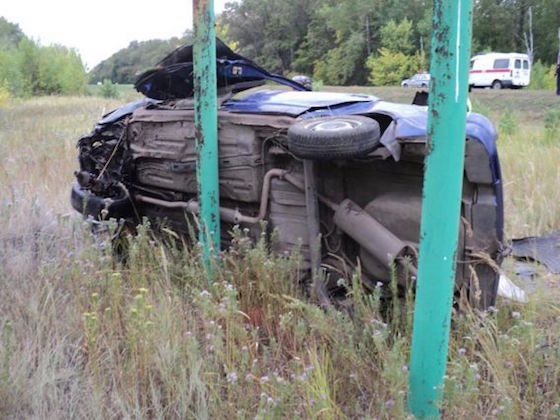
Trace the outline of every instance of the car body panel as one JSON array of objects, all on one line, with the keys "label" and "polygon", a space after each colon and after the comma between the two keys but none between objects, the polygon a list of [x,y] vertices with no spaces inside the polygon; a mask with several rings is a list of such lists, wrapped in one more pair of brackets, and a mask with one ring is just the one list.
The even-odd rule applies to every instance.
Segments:
[{"label": "car body panel", "polygon": [[[137,91],[152,99],[163,100],[194,97],[193,68],[193,51],[192,44],[178,48],[158,63],[153,69],[149,69],[139,76],[134,86]],[[225,90],[235,93],[263,83],[268,80],[287,86],[295,90],[301,90],[305,91],[309,89],[297,82],[279,75],[270,73],[251,61],[235,53],[220,40],[216,38],[216,74],[218,91]]]}]

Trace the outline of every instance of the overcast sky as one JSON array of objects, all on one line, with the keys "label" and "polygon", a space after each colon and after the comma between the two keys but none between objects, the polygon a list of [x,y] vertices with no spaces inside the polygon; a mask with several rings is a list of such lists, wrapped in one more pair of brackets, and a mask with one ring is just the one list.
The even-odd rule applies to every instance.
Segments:
[{"label": "overcast sky", "polygon": [[[90,69],[119,50],[126,47],[132,40],[166,39],[181,35],[188,28],[192,28],[192,0],[164,0],[158,1],[118,0],[95,0],[91,1],[75,0],[0,0],[0,15],[12,23],[17,24],[27,36],[45,46],[55,43],[77,49],[86,65]],[[224,4],[231,0],[214,0],[215,13],[223,11]]]}]

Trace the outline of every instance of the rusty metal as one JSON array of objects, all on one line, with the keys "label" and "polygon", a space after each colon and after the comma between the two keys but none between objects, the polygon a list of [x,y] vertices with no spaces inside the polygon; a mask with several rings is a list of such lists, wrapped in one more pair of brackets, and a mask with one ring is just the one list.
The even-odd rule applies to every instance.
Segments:
[{"label": "rusty metal", "polygon": [[[257,216],[250,216],[242,214],[238,209],[219,207],[220,217],[230,223],[239,224],[237,223],[252,224],[256,224],[265,219],[268,210],[268,206],[270,190],[271,180],[276,177],[281,178],[288,172],[286,170],[278,169],[271,169],[266,174],[263,181],[263,187],[261,196],[259,212]],[[172,209],[183,209],[189,213],[200,214],[201,206],[199,202],[195,200],[183,201],[169,201],[155,198],[136,193],[134,197],[136,201],[155,205]]]},{"label": "rusty metal", "polygon": [[[358,243],[365,251],[376,259],[381,264],[390,277],[393,265],[406,266],[411,275],[415,274],[415,270],[414,266],[416,259],[416,252],[412,247],[402,241],[363,209],[349,199],[345,199],[340,204],[334,215],[334,221],[336,225]],[[397,280],[401,285],[405,286],[409,284],[408,276],[397,276]],[[413,263],[409,266],[406,264],[409,259]]]}]

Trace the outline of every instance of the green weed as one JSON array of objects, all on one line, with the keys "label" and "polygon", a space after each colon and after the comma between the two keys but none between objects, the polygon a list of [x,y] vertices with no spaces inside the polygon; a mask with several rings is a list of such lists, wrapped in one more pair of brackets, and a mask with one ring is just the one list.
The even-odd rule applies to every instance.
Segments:
[{"label": "green weed", "polygon": [[[243,231],[233,231],[233,246],[221,254],[210,282],[196,247],[187,250],[169,229],[155,236],[149,223],[138,226],[136,235],[121,237],[128,250],[127,265],[113,257],[112,235],[118,224],[114,223],[96,233],[69,208],[68,193],[76,163],[74,141],[102,114],[115,106],[115,102],[92,98],[42,98],[10,103],[0,114],[0,218],[3,228],[0,234],[0,415],[7,418],[109,418],[407,418],[408,366],[413,307],[412,297],[394,300],[395,286],[365,291],[358,275],[348,285],[350,310],[324,310],[310,301],[305,284],[300,283],[298,250],[287,256],[275,255],[264,237],[254,245]],[[454,313],[442,406],[443,417],[504,418],[554,418],[560,415],[558,322],[559,314],[557,278],[542,270],[528,305],[499,301],[496,308],[484,313],[466,310]],[[546,99],[533,101],[532,115],[541,115],[540,119],[520,122],[527,112],[512,104],[510,116],[504,116],[494,92],[476,93],[475,106],[502,117],[504,128],[517,127],[499,139],[505,185],[507,238],[546,232],[558,226],[560,210],[554,192],[560,180],[558,144],[546,140],[545,114],[538,109]],[[515,278],[513,262],[508,259],[504,268]]]}]

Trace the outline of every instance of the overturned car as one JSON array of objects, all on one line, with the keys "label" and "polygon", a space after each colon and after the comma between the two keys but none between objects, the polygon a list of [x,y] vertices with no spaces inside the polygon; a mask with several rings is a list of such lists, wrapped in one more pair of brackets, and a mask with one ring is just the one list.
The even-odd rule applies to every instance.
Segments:
[{"label": "overturned car", "polygon": [[[302,279],[311,279],[313,271],[324,273],[313,282],[321,299],[342,294],[339,280],[360,269],[365,288],[395,280],[404,288],[414,283],[420,227],[420,219],[426,145],[427,110],[425,106],[390,103],[368,95],[314,92],[294,81],[268,72],[234,52],[217,39],[219,175],[222,246],[227,247],[233,225],[244,227],[253,238],[276,230],[274,250],[281,253],[297,250],[301,253]],[[198,211],[192,67],[192,46],[185,46],[177,50],[139,77],[134,87],[147,98],[124,106],[104,116],[90,133],[78,140],[79,165],[70,200],[74,208],[86,216],[99,220],[115,218],[134,224],[146,216],[156,224],[161,221],[179,233],[188,234],[188,222]],[[483,308],[495,303],[502,253],[503,218],[502,187],[494,126],[485,117],[472,113],[467,118],[464,173],[456,274],[456,292],[464,291],[472,302]],[[282,89],[250,89],[271,81],[283,84]]]}]

